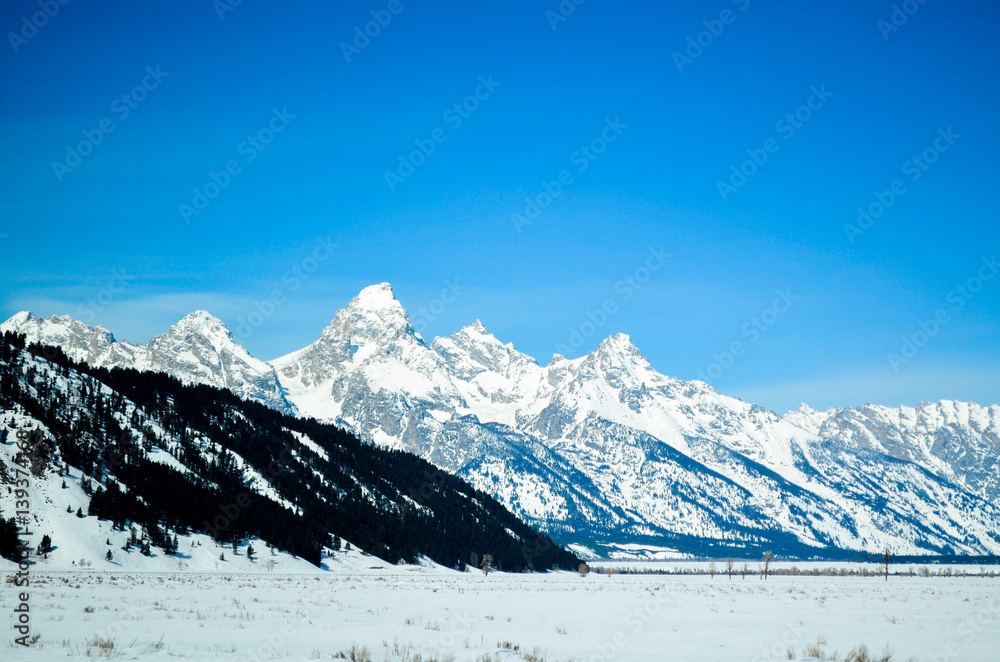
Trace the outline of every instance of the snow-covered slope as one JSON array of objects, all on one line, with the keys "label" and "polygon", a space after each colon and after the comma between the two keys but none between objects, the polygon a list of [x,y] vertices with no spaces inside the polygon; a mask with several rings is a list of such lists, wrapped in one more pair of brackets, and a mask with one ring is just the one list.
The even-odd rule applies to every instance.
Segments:
[{"label": "snow-covered slope", "polygon": [[[45,534],[50,537],[54,549],[46,555],[35,555],[31,559],[37,566],[32,570],[110,569],[167,572],[187,571],[208,572],[318,572],[317,567],[302,559],[277,550],[271,554],[262,541],[253,538],[240,547],[240,553],[234,556],[231,546],[221,546],[204,533],[192,532],[178,537],[178,554],[169,556],[154,546],[148,557],[140,554],[138,546],[125,550],[131,531],[114,529],[111,523],[86,514],[92,496],[81,487],[85,479],[77,467],[68,467],[65,475],[61,477],[52,472],[30,479],[31,536],[22,539],[36,548]],[[0,414],[0,426],[11,426],[11,442],[0,445],[0,465],[12,473],[17,450],[13,440],[13,429],[42,429],[50,439],[53,435],[37,419],[7,410]],[[258,555],[253,559],[247,558],[246,551],[250,544],[256,548]],[[83,512],[82,518],[76,515],[78,508]],[[0,486],[7,482],[0,477]],[[0,559],[0,566],[9,563]],[[106,556],[111,551],[111,560]]]},{"label": "snow-covered slope", "polygon": [[227,389],[245,399],[258,401],[279,411],[290,413],[294,410],[285,398],[273,369],[266,363],[253,357],[233,339],[232,333],[219,319],[204,311],[197,311],[186,316],[164,334],[154,337],[145,346],[117,341],[109,330],[101,326],[93,327],[67,316],[55,316],[45,319],[39,318],[28,312],[20,312],[0,325],[0,332],[8,331],[25,335],[28,342],[58,346],[72,359],[99,367],[116,367],[167,373],[188,384],[203,384]]},{"label": "snow-covered slope", "polygon": [[786,420],[816,435],[858,448],[888,455],[896,459],[921,465],[985,499],[995,502],[1000,500],[1000,405],[985,407],[977,404],[945,400],[936,403],[922,402],[913,407],[894,408],[869,404],[862,407],[816,411],[805,405],[785,415]]}]

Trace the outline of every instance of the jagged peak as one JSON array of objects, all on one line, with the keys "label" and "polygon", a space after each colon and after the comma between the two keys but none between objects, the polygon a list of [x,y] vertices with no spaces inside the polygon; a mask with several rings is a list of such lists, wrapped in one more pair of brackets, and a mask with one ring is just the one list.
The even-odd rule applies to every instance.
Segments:
[{"label": "jagged peak", "polygon": [[249,357],[249,353],[235,340],[232,332],[224,322],[205,310],[196,310],[183,318],[169,328],[166,332],[151,339],[149,344],[150,348],[158,346],[164,342],[186,342],[185,338],[194,336],[202,338],[218,351],[227,350]]},{"label": "jagged peak", "polygon": [[212,332],[214,333],[221,332],[232,338],[232,333],[226,324],[221,320],[205,310],[197,310],[184,317],[171,327],[171,330],[192,330],[198,332]]},{"label": "jagged peak", "polygon": [[390,283],[386,282],[372,285],[363,288],[357,296],[352,299],[347,308],[373,310],[396,309],[402,309],[401,305],[395,297],[394,291]]},{"label": "jagged peak", "polygon": [[309,347],[314,349],[331,346],[347,349],[359,339],[366,339],[379,345],[386,346],[400,342],[407,343],[412,342],[426,346],[425,342],[412,326],[407,312],[395,297],[392,286],[387,282],[366,286],[343,308],[337,311],[318,339]]},{"label": "jagged peak", "polygon": [[324,333],[325,335],[336,334],[336,329],[360,323],[365,327],[372,330],[382,327],[386,330],[393,329],[393,333],[403,332],[416,335],[410,324],[409,316],[407,312],[396,298],[392,286],[387,282],[366,286],[342,310],[338,311]]},{"label": "jagged peak", "polygon": [[180,322],[205,322],[220,325],[224,325],[224,323],[218,318],[207,311],[202,309],[200,309],[192,312],[181,319]]},{"label": "jagged peak", "polygon": [[632,341],[629,335],[622,333],[618,333],[603,340],[595,352],[606,354],[612,353],[622,355],[641,356],[641,353]]},{"label": "jagged peak", "polygon": [[54,327],[64,329],[69,333],[84,334],[96,333],[103,335],[112,343],[117,342],[109,330],[101,325],[92,326],[69,315],[54,315],[48,318],[41,318],[29,311],[20,311],[1,324],[0,331],[6,330],[24,333],[25,332],[31,333],[29,326],[43,332],[48,331],[53,331]]},{"label": "jagged peak", "polygon": [[19,325],[39,320],[31,311],[20,311],[12,316],[6,321],[5,325]]},{"label": "jagged peak", "polygon": [[464,337],[473,338],[477,338],[496,341],[497,343],[502,344],[482,323],[478,318],[474,322],[464,327],[452,334],[451,339],[456,340]]}]

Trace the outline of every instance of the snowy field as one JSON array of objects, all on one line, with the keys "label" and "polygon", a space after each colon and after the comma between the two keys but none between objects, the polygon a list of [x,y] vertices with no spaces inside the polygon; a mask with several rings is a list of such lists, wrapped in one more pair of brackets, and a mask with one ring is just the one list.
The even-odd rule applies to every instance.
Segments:
[{"label": "snowy field", "polygon": [[[106,655],[120,659],[269,660],[352,659],[379,661],[480,660],[619,661],[640,660],[740,661],[833,658],[844,660],[850,650],[865,644],[877,660],[889,645],[893,660],[990,662],[1000,658],[1000,579],[972,577],[893,577],[889,580],[855,577],[746,577],[590,575],[584,578],[574,573],[531,575],[460,573],[434,566],[390,566],[355,554],[329,572],[287,574],[161,573],[32,570],[30,577],[31,628],[41,639],[31,651],[11,644],[13,629],[0,651],[1,660],[47,660]],[[0,594],[0,609],[12,622],[17,593],[9,583]]]}]

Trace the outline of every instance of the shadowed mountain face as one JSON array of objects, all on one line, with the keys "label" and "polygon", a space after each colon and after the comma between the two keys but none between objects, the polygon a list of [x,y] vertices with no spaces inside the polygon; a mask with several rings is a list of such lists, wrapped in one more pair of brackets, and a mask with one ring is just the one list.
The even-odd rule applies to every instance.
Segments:
[{"label": "shadowed mountain face", "polygon": [[[560,540],[608,547],[635,544],[697,550],[770,547],[805,554],[834,548],[879,552],[887,545],[896,553],[1000,553],[1000,511],[994,506],[1000,465],[1000,408],[947,401],[898,409],[875,407],[815,412],[805,406],[784,416],[721,394],[700,381],[684,382],[657,373],[625,334],[606,339],[592,354],[572,360],[557,356],[546,367],[495,338],[478,321],[450,336],[427,343],[416,333],[388,283],[363,289],[310,346],[270,362],[287,402],[301,415],[338,423],[379,445],[412,451],[493,495],[523,517],[556,534]],[[80,330],[73,338],[99,332]]]}]

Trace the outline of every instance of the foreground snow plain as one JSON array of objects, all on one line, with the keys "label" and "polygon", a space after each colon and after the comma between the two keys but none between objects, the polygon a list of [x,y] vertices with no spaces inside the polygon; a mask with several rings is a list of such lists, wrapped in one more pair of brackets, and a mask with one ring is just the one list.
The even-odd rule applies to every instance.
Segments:
[{"label": "foreground snow plain", "polygon": [[[878,658],[889,645],[893,660],[988,662],[1000,658],[1000,579],[973,577],[861,577],[759,577],[628,575],[557,573],[529,575],[453,571],[433,565],[390,567],[372,558],[353,553],[331,563],[331,572],[267,573],[169,573],[122,571],[30,571],[32,633],[42,637],[32,650],[12,645],[13,629],[0,649],[0,660],[47,660],[106,655],[120,659],[265,660],[331,659],[339,654],[378,662],[536,660],[558,662],[768,660],[843,658],[862,643]],[[0,594],[0,610],[11,622],[17,591],[8,583]]]}]

